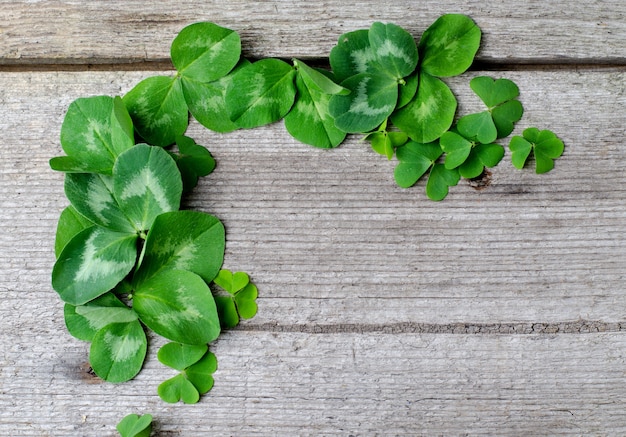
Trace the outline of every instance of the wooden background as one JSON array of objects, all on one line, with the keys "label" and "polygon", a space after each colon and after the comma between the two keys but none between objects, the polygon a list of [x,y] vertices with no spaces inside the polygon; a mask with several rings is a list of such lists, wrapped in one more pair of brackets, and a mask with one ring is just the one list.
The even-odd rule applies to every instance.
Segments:
[{"label": "wooden background", "polygon": [[[153,413],[158,436],[327,435],[626,435],[626,294],[624,289],[626,244],[626,4],[623,0],[551,1],[364,0],[346,1],[82,1],[26,0],[0,2],[0,351],[0,436],[114,436],[116,423],[128,413]],[[468,88],[469,78],[481,74],[512,79],[519,85],[526,112],[515,133],[530,125],[553,130],[564,140],[567,149],[550,174],[514,170],[507,155],[481,191],[462,181],[442,203],[427,200],[422,184],[406,191],[394,185],[392,164],[354,137],[336,150],[318,150],[294,141],[281,124],[224,135],[213,134],[193,122],[188,133],[211,150],[219,165],[186,202],[186,206],[218,215],[228,229],[225,267],[249,272],[260,291],[258,316],[224,335],[212,347],[219,360],[215,388],[196,405],[166,405],[156,395],[157,384],[173,374],[153,358],[162,340],[152,339],[146,368],[134,381],[118,385],[103,383],[88,373],[88,345],[72,338],[65,329],[61,302],[50,285],[56,219],[64,205],[63,176],[49,170],[48,159],[60,154],[59,129],[68,105],[79,96],[124,94],[145,77],[173,72],[167,56],[172,38],[188,23],[207,20],[240,32],[246,57],[297,57],[322,62],[341,33],[370,26],[373,21],[396,22],[417,36],[440,15],[454,11],[470,15],[483,30],[483,44],[473,71],[450,82],[464,113],[481,107]]]}]

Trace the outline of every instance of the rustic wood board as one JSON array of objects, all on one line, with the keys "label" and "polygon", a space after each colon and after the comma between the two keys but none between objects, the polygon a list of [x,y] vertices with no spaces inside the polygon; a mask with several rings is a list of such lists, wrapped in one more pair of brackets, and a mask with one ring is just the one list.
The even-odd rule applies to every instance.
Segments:
[{"label": "rustic wood board", "polygon": [[[0,14],[0,124],[4,146],[0,170],[0,435],[42,435],[113,436],[115,424],[128,412],[155,414],[157,435],[556,435],[622,435],[626,433],[624,362],[626,339],[624,278],[626,247],[626,147],[626,5],[618,0],[598,2],[502,2],[462,6],[457,2],[298,2],[237,0],[223,4],[186,1],[162,2],[148,10],[143,2],[4,1]],[[249,271],[260,290],[259,315],[219,339],[214,346],[220,365],[214,390],[196,406],[164,404],[154,391],[168,372],[152,357],[136,380],[122,385],[105,384],[88,374],[88,345],[71,338],[64,328],[62,304],[50,286],[56,220],[65,203],[62,175],[49,171],[47,159],[61,153],[57,138],[66,108],[76,97],[123,94],[145,76],[170,73],[166,59],[171,38],[187,23],[209,19],[242,32],[247,56],[324,57],[342,32],[368,26],[374,20],[398,22],[417,34],[442,12],[468,12],[484,30],[483,66],[491,68],[449,81],[465,113],[480,108],[466,81],[478,73],[510,78],[519,84],[526,113],[516,132],[530,125],[554,130],[566,142],[566,151],[553,172],[543,175],[513,169],[507,159],[494,169],[484,190],[460,183],[443,203],[427,201],[421,185],[404,191],[393,184],[393,163],[377,155],[355,137],[336,150],[318,150],[295,142],[281,124],[224,135],[213,134],[192,122],[189,134],[212,151],[219,165],[186,202],[186,206],[218,215],[229,232],[225,267]],[[162,340],[153,337],[149,351],[153,357]],[[80,64],[108,64],[94,70]]]},{"label": "rustic wood board", "polygon": [[158,2],[147,7],[144,1],[95,1],[22,0],[2,2],[2,20],[0,24],[0,63],[104,63],[161,61],[168,60],[170,40],[186,25],[198,21],[212,21],[235,30],[242,35],[245,55],[255,57],[326,57],[341,33],[370,26],[372,21],[394,22],[405,27],[417,36],[443,13],[464,13],[470,15],[484,31],[483,47],[479,56],[479,60],[511,63],[558,62],[602,62],[623,63],[626,59],[626,4],[621,0],[610,0],[575,2],[533,0],[521,2],[513,0],[473,2],[460,2],[456,0],[409,0],[397,1],[359,0],[355,2],[291,0],[238,0],[201,2],[194,0],[185,0]]}]

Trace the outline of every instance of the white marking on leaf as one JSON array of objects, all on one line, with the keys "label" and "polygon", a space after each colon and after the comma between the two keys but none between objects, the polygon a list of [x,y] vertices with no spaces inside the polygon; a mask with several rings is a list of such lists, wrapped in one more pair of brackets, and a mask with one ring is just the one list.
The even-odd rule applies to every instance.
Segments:
[{"label": "white marking on leaf", "polygon": [[406,64],[408,65],[412,63],[412,60],[408,53],[400,47],[394,44],[394,42],[388,39],[378,48],[377,53],[378,57],[381,58],[391,56],[395,58],[400,59]]},{"label": "white marking on leaf", "polygon": [[89,238],[85,241],[84,250],[81,256],[81,263],[75,274],[74,279],[75,282],[93,282],[100,278],[114,275],[125,270],[125,264],[117,261],[104,259],[98,256],[98,251],[101,245],[97,245],[93,242],[101,235],[102,231],[97,230],[91,234]]},{"label": "white marking on leaf", "polygon": [[143,343],[142,339],[128,336],[121,337],[113,334],[108,331],[105,334],[103,339],[111,353],[111,355],[115,362],[126,361],[133,358],[136,354],[138,350],[142,347]]},{"label": "white marking on leaf", "polygon": [[369,47],[359,50],[354,50],[350,52],[351,59],[358,73],[363,73],[368,71],[368,64],[374,60],[375,58]]},{"label": "white marking on leaf", "polygon": [[356,113],[363,114],[367,116],[377,116],[384,113],[388,113],[393,110],[394,105],[385,105],[381,107],[372,107],[368,99],[367,90],[367,84],[370,80],[370,77],[366,77],[360,82],[356,92],[356,96],[351,105],[349,111]]},{"label": "white marking on leaf", "polygon": [[159,207],[163,211],[170,211],[175,209],[175,205],[172,205],[167,198],[167,194],[161,183],[160,179],[154,174],[150,168],[145,167],[131,179],[128,184],[121,193],[120,200],[125,201],[132,197],[140,197],[145,196],[148,191],[152,194]]}]

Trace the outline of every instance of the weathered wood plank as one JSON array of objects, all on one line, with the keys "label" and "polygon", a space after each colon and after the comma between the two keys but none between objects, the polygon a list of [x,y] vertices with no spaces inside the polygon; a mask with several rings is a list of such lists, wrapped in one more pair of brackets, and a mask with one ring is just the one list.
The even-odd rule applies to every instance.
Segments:
[{"label": "weathered wood plank", "polygon": [[[228,230],[226,267],[250,272],[260,289],[260,312],[253,322],[256,326],[352,324],[355,331],[406,323],[444,325],[460,323],[556,323],[589,320],[604,323],[623,323],[626,296],[623,292],[626,221],[626,192],[623,185],[626,166],[625,131],[625,72],[586,70],[576,72],[558,71],[498,72],[518,82],[527,113],[519,129],[532,125],[555,130],[564,140],[568,148],[553,172],[538,177],[532,170],[516,171],[507,161],[494,168],[490,186],[480,192],[462,182],[443,203],[426,200],[422,185],[405,191],[394,185],[391,164],[354,138],[335,151],[317,150],[291,140],[280,124],[226,135],[213,134],[194,123],[189,133],[212,150],[218,161],[218,171],[202,182],[186,205],[219,215]],[[45,308],[57,305],[57,297],[49,286],[49,275],[53,262],[52,243],[58,212],[67,204],[62,191],[62,176],[47,169],[47,159],[59,153],[58,134],[64,112],[72,99],[86,95],[123,93],[148,73],[65,73],[5,73],[0,76],[2,111],[0,123],[6,149],[0,164],[1,208],[0,245],[12,249],[0,252],[0,289],[10,297],[11,306],[27,311],[30,303]],[[451,82],[466,110],[474,103],[465,78]],[[18,298],[27,293],[30,302]]]},{"label": "weathered wood plank", "polygon": [[626,413],[624,393],[626,334],[547,335],[325,334],[234,332],[221,337],[214,349],[220,361],[214,389],[197,405],[167,405],[156,396],[156,386],[172,374],[153,358],[135,381],[118,385],[100,383],[86,372],[86,348],[59,331],[54,319],[46,317],[35,328],[10,334],[4,328],[0,333],[4,351],[2,366],[3,385],[0,400],[0,434],[13,436],[46,435],[115,436],[114,426],[127,412],[152,413],[156,418],[157,435],[337,435],[625,435]]},{"label": "weathered wood plank", "polygon": [[242,34],[246,57],[326,57],[340,34],[347,31],[369,27],[372,21],[395,22],[405,27],[417,36],[440,15],[446,13],[464,13],[472,16],[484,32],[484,44],[479,56],[479,60],[512,63],[556,62],[561,63],[582,62],[625,63],[626,57],[626,4],[621,0],[569,1],[547,2],[536,0],[521,2],[513,0],[460,4],[456,0],[398,1],[361,0],[349,2],[274,0],[238,0],[225,2],[188,0],[160,2],[148,6],[143,1],[101,1],[22,0],[18,1],[3,1],[0,10],[0,64],[73,63],[119,63],[167,60],[171,40],[185,25],[199,21],[212,21],[235,30]]}]

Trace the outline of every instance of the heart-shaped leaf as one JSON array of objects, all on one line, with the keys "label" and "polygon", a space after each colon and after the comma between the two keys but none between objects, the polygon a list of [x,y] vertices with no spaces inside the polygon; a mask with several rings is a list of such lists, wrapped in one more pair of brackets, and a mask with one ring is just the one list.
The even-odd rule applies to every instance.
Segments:
[{"label": "heart-shaped leaf", "polygon": [[180,173],[173,158],[164,150],[158,147],[152,147],[145,144],[139,144],[120,155],[114,166],[114,194],[119,203],[120,209],[131,223],[134,229],[141,232],[150,228],[156,216],[165,212],[178,210],[182,193],[182,183]]},{"label": "heart-shaped leaf", "polygon": [[492,117],[498,132],[498,138],[504,138],[511,134],[514,129],[515,123],[520,120],[523,114],[523,108],[521,103],[517,100],[511,100],[500,105],[492,109],[491,112]]},{"label": "heart-shaped leaf", "polygon": [[403,146],[397,149],[396,154],[399,162],[394,171],[394,177],[397,183],[400,187],[407,188],[414,185],[434,164],[437,159],[441,156],[443,152],[438,142],[423,144],[412,141],[410,141]]},{"label": "heart-shaped leaf", "polygon": [[333,148],[339,145],[346,137],[346,133],[336,127],[334,121],[329,112],[329,106],[331,95],[320,92],[311,86],[313,79],[307,81],[301,74],[303,68],[299,68],[296,80],[296,85],[298,92],[298,97],[294,105],[284,119],[286,130],[295,138],[303,143],[322,148]]},{"label": "heart-shaped leaf", "polygon": [[353,76],[340,84],[352,91],[347,95],[334,95],[330,100],[329,110],[338,128],[347,133],[368,132],[377,128],[393,111],[396,105],[398,97],[398,83],[387,75],[363,73]]},{"label": "heart-shaped leaf", "polygon": [[419,143],[426,144],[434,141],[451,127],[456,112],[457,102],[451,90],[443,81],[428,74],[420,74],[418,90],[412,101],[392,115],[391,120],[399,129],[407,133],[411,139]]},{"label": "heart-shaped leaf", "polygon": [[441,136],[440,143],[441,147],[446,154],[445,165],[445,169],[452,169],[456,168],[465,162],[469,155],[473,147],[473,143],[462,136],[452,131],[448,131]]},{"label": "heart-shaped leaf", "polygon": [[178,136],[183,135],[188,126],[188,111],[180,79],[166,76],[152,76],[140,82],[124,96],[123,100],[134,123],[136,130],[145,141],[153,145],[163,147],[173,144]]},{"label": "heart-shaped leaf", "polygon": [[238,314],[234,299],[230,295],[226,296],[222,295],[215,295],[214,297],[220,321],[221,326],[228,329],[232,328],[238,325],[239,321],[239,314]]},{"label": "heart-shaped leaf", "polygon": [[64,311],[65,324],[72,336],[81,340],[88,341],[92,341],[97,332],[105,326],[111,323],[127,323],[138,319],[136,313],[122,302],[112,293],[106,293],[101,296],[83,305],[77,306],[65,304]]},{"label": "heart-shaped leaf", "polygon": [[205,83],[214,81],[226,75],[239,61],[241,50],[241,43],[238,33],[209,22],[193,23],[181,30],[174,40],[171,46],[171,56],[172,62],[182,77]]},{"label": "heart-shaped leaf", "polygon": [[162,400],[169,403],[176,403],[181,400],[186,404],[193,404],[198,402],[200,394],[194,385],[186,378],[184,374],[180,374],[165,381],[158,386],[157,391]]},{"label": "heart-shaped leaf", "polygon": [[86,228],[91,227],[94,223],[89,220],[79,213],[71,204],[62,211],[57,226],[55,241],[55,256],[58,257],[65,246],[74,236]]},{"label": "heart-shaped leaf", "polygon": [[475,178],[481,175],[485,167],[493,167],[500,162],[504,155],[504,151],[503,147],[497,144],[478,144],[472,149],[470,154],[463,164],[459,166],[459,174],[463,177],[469,179]]},{"label": "heart-shaped leaf", "polygon": [[258,292],[257,288],[253,283],[249,283],[242,289],[235,294],[234,298],[238,312],[240,317],[245,319],[249,319],[255,316],[258,308],[256,302],[258,296]]},{"label": "heart-shaped leaf", "polygon": [[248,274],[244,272],[236,272],[233,274],[230,270],[222,269],[219,273],[214,280],[215,284],[216,284],[225,290],[233,295],[244,288],[250,282]]},{"label": "heart-shaped leaf", "polygon": [[198,390],[200,394],[204,394],[211,390],[214,383],[213,374],[217,369],[217,360],[214,354],[210,352],[207,352],[202,359],[185,370],[185,374],[188,379],[194,386]]},{"label": "heart-shaped leaf", "polygon": [[365,73],[377,73],[380,69],[374,53],[370,48],[369,33],[368,29],[364,29],[346,33],[340,36],[337,44],[331,50],[329,57],[331,68],[337,81],[341,83],[347,79],[355,75]]},{"label": "heart-shaped leaf", "polygon": [[421,59],[421,70],[433,76],[442,77],[448,77],[458,75],[467,70],[471,65],[480,45],[481,30],[468,16],[457,14],[447,14],[440,17],[423,33],[419,45],[419,51]]},{"label": "heart-shaped leaf", "polygon": [[225,100],[230,119],[240,128],[252,128],[275,122],[285,116],[293,105],[296,93],[294,78],[296,72],[294,68],[283,61],[276,59],[263,59],[242,68],[234,74],[226,92]]},{"label": "heart-shaped leaf", "polygon": [[462,136],[468,139],[474,139],[480,143],[485,144],[493,143],[498,136],[498,131],[491,114],[488,110],[483,112],[471,114],[464,116],[457,122],[457,129]]},{"label": "heart-shaped leaf", "polygon": [[101,378],[110,382],[122,382],[130,380],[140,371],[144,361],[147,349],[147,340],[140,322],[136,320],[128,323],[111,323],[99,330],[94,337],[90,349],[90,364],[95,373]]},{"label": "heart-shaped leaf", "polygon": [[149,414],[139,416],[135,414],[129,414],[120,421],[116,427],[121,437],[149,437],[151,432],[152,426],[151,421],[152,423],[153,417]]},{"label": "heart-shaped leaf", "polygon": [[450,186],[455,186],[461,178],[457,169],[448,169],[442,164],[437,163],[433,165],[432,169],[427,182],[426,189],[427,196],[432,200],[437,201],[443,200],[447,196]]},{"label": "heart-shaped leaf", "polygon": [[92,226],[80,232],[64,247],[55,264],[52,273],[52,286],[59,294],[63,301],[72,305],[82,305],[109,291],[129,273],[135,264],[137,254],[136,241],[138,237],[134,234],[122,233],[113,231],[97,226]]},{"label": "heart-shaped leaf", "polygon": [[216,162],[207,148],[197,144],[193,139],[185,136],[177,137],[176,143],[179,151],[179,154],[172,153],[181,176],[183,185],[183,194],[191,191],[197,184],[199,178],[210,174],[216,168]]},{"label": "heart-shaped leaf", "polygon": [[370,45],[370,49],[374,54],[379,67],[381,69],[398,81],[411,74],[415,70],[418,60],[418,52],[416,44],[411,34],[399,26],[391,23],[385,24],[378,22],[374,22],[370,28],[368,34]]},{"label": "heart-shaped leaf", "polygon": [[144,248],[144,252],[134,279],[138,284],[159,273],[168,270],[187,270],[198,275],[208,283],[212,281],[218,273],[223,262],[225,246],[225,232],[223,224],[215,217],[205,213],[194,211],[175,211],[157,216],[147,236]]},{"label": "heart-shaped leaf", "polygon": [[493,78],[485,76],[474,77],[470,82],[470,87],[481,99],[487,107],[491,109],[503,103],[516,98],[519,96],[519,89],[515,83],[508,79],[503,78],[495,80]]},{"label": "heart-shaped leaf", "polygon": [[193,364],[198,362],[205,354],[208,350],[208,346],[206,344],[200,345],[190,345],[178,343],[167,343],[160,348],[157,354],[158,360],[163,364],[174,369],[181,371],[185,369]]},{"label": "heart-shaped leaf", "polygon": [[552,132],[548,130],[540,130],[536,128],[529,128],[523,131],[523,137],[519,136],[514,136],[511,140],[509,147],[512,153],[512,158],[513,165],[517,168],[523,168],[532,151],[534,153],[536,164],[536,173],[539,174],[549,172],[554,166],[554,160],[562,155],[564,148],[563,142]]},{"label": "heart-shaped leaf", "polygon": [[217,338],[220,332],[220,324],[214,299],[208,286],[201,277],[191,272],[182,270],[163,270],[138,285],[133,297],[133,308],[143,323],[158,334],[172,341],[187,344],[201,345],[209,343]]},{"label": "heart-shaped leaf", "polygon": [[59,171],[72,172],[93,172],[107,174],[111,174],[113,165],[118,155],[134,145],[134,133],[131,119],[120,97],[96,96],[76,100],[70,104],[61,128],[61,145],[68,156],[53,158],[50,163],[52,168]]}]

